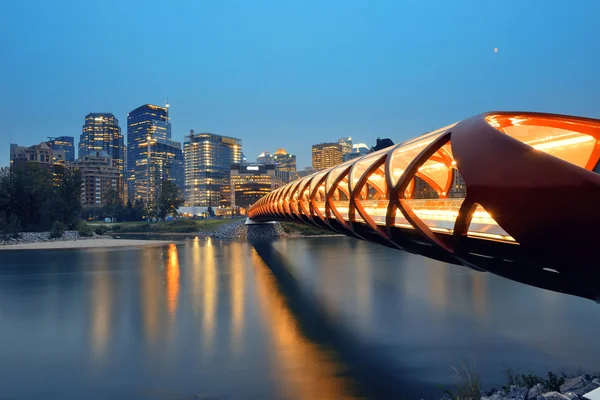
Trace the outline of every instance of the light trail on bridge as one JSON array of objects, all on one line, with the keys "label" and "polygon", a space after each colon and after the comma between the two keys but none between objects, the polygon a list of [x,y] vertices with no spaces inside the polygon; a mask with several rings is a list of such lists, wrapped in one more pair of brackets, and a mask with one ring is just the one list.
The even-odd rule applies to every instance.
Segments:
[{"label": "light trail on bridge", "polygon": [[440,260],[496,273],[520,281],[597,300],[600,299],[600,284],[581,283],[581,274],[599,276],[597,263],[590,265],[589,261],[598,259],[592,250],[600,239],[597,229],[600,222],[600,120],[551,114],[512,112],[493,112],[479,115],[390,147],[313,174],[281,187],[256,202],[249,210],[249,218],[256,222],[286,220],[310,224],[361,239],[420,254]]}]

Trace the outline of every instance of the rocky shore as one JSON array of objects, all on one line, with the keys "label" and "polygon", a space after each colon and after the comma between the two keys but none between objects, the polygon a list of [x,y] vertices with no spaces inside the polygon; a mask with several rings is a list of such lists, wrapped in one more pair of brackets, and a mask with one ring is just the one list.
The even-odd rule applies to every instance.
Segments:
[{"label": "rocky shore", "polygon": [[0,236],[0,246],[4,245],[27,244],[33,243],[54,242],[95,239],[96,235],[92,233],[92,236],[86,237],[81,236],[77,231],[65,231],[61,238],[50,238],[50,232],[23,232],[18,234],[18,237],[3,236],[5,237]]},{"label": "rocky shore", "polygon": [[286,237],[288,236],[279,223],[271,224],[267,224],[245,225],[245,220],[240,220],[230,224],[222,225],[208,235],[212,237],[222,239],[237,239],[264,240]]},{"label": "rocky shore", "polygon": [[[559,386],[555,381],[553,385],[548,381],[537,383],[530,387],[511,385],[508,389],[496,391],[480,398],[483,400],[566,400],[593,399],[583,396],[599,388],[600,388],[600,373],[593,375],[580,375],[573,378],[565,379]],[[594,399],[600,398],[600,393],[596,393]]]}]

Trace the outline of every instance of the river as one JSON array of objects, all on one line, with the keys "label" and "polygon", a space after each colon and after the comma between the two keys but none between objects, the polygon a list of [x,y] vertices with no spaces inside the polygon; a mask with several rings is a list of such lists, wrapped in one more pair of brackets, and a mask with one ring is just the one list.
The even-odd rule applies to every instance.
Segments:
[{"label": "river", "polygon": [[0,399],[279,399],[438,398],[454,386],[451,366],[474,363],[485,388],[498,387],[504,382],[503,365],[542,375],[551,370],[568,372],[600,370],[600,306],[590,301],[534,288],[491,275],[344,237],[290,239],[258,244],[201,238],[158,247],[43,251],[11,251],[0,254]]}]

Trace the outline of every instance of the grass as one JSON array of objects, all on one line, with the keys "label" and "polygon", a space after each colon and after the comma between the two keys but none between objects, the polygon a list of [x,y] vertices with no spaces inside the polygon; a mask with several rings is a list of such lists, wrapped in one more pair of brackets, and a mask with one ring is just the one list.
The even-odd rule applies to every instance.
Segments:
[{"label": "grass", "polygon": [[315,227],[314,226],[297,223],[289,222],[280,222],[281,225],[286,234],[296,234],[308,236],[309,235],[328,235],[336,233],[334,232]]},{"label": "grass", "polygon": [[452,366],[453,373],[452,376],[456,383],[456,391],[445,390],[446,396],[447,394],[451,400],[477,400],[481,398],[482,394],[480,380],[476,368],[476,364],[473,358],[468,366],[462,361],[459,368]]},{"label": "grass", "polygon": [[[506,380],[506,384],[502,386],[502,390],[507,394],[512,386],[529,389],[540,383],[544,387],[544,392],[560,391],[560,387],[567,379],[584,375],[589,381],[593,377],[589,374],[584,374],[580,368],[575,375],[568,375],[564,373],[558,375],[550,371],[543,377],[528,373],[520,373],[518,369],[514,369],[506,367],[503,370]],[[467,400],[480,399],[483,394],[478,374],[476,368],[475,360],[471,360],[470,365],[467,365],[461,361],[460,368],[451,367],[453,371],[452,376],[456,383],[456,391],[444,390],[445,395],[444,399],[459,400]],[[489,396],[497,391],[493,389],[487,392]]]},{"label": "grass", "polygon": [[159,234],[166,233],[195,233],[200,232],[209,233],[213,231],[219,226],[232,223],[239,219],[221,219],[199,220],[182,220],[152,222],[140,221],[119,223],[112,226],[112,231],[122,233],[155,233]]},{"label": "grass", "polygon": [[88,224],[83,221],[79,221],[76,226],[76,229],[81,237],[91,237],[93,233],[91,228]]}]

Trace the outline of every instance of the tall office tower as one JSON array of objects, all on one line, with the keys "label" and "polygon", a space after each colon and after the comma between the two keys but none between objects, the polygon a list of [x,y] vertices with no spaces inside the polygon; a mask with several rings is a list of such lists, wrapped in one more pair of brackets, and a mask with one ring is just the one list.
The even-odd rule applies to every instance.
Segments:
[{"label": "tall office tower", "polygon": [[62,136],[58,137],[49,137],[48,145],[55,151],[64,150],[64,162],[72,162],[75,160],[74,137],[66,136]]},{"label": "tall office tower", "polygon": [[320,170],[332,167],[337,165],[342,162],[342,144],[335,142],[333,143],[325,143],[317,144],[312,146],[312,167],[316,170]]},{"label": "tall office tower", "polygon": [[90,113],[85,118],[85,122],[82,128],[82,133],[80,137],[78,157],[82,157],[86,155],[95,155],[98,153],[104,152],[112,158],[120,172],[123,173],[124,169],[124,142],[117,118],[112,113]]},{"label": "tall office tower", "polygon": [[274,164],[274,157],[269,152],[265,150],[257,157],[257,163],[264,164]]},{"label": "tall office tower", "polygon": [[128,113],[127,134],[127,196],[130,201],[140,199],[149,204],[155,203],[163,180],[172,180],[181,188],[183,188],[183,155],[180,142],[171,141],[171,129],[168,114],[169,106],[163,107],[149,104],[145,104]]},{"label": "tall office tower", "polygon": [[296,156],[288,153],[282,148],[280,148],[274,153],[273,158],[275,166],[275,173],[278,180],[282,183],[288,183],[297,179],[298,175],[296,169]]},{"label": "tall office tower", "polygon": [[208,133],[195,134],[194,131],[190,131],[190,135],[185,137],[183,149],[184,155],[185,185],[185,206],[213,207],[222,206],[226,207],[231,205],[231,198],[223,193],[229,192],[230,182],[230,168],[232,164],[240,164],[242,156],[242,144],[240,139]]},{"label": "tall office tower", "polygon": [[352,138],[350,137],[343,137],[339,139],[338,138],[338,142],[342,147],[342,154],[344,154],[351,153],[353,148]]}]

